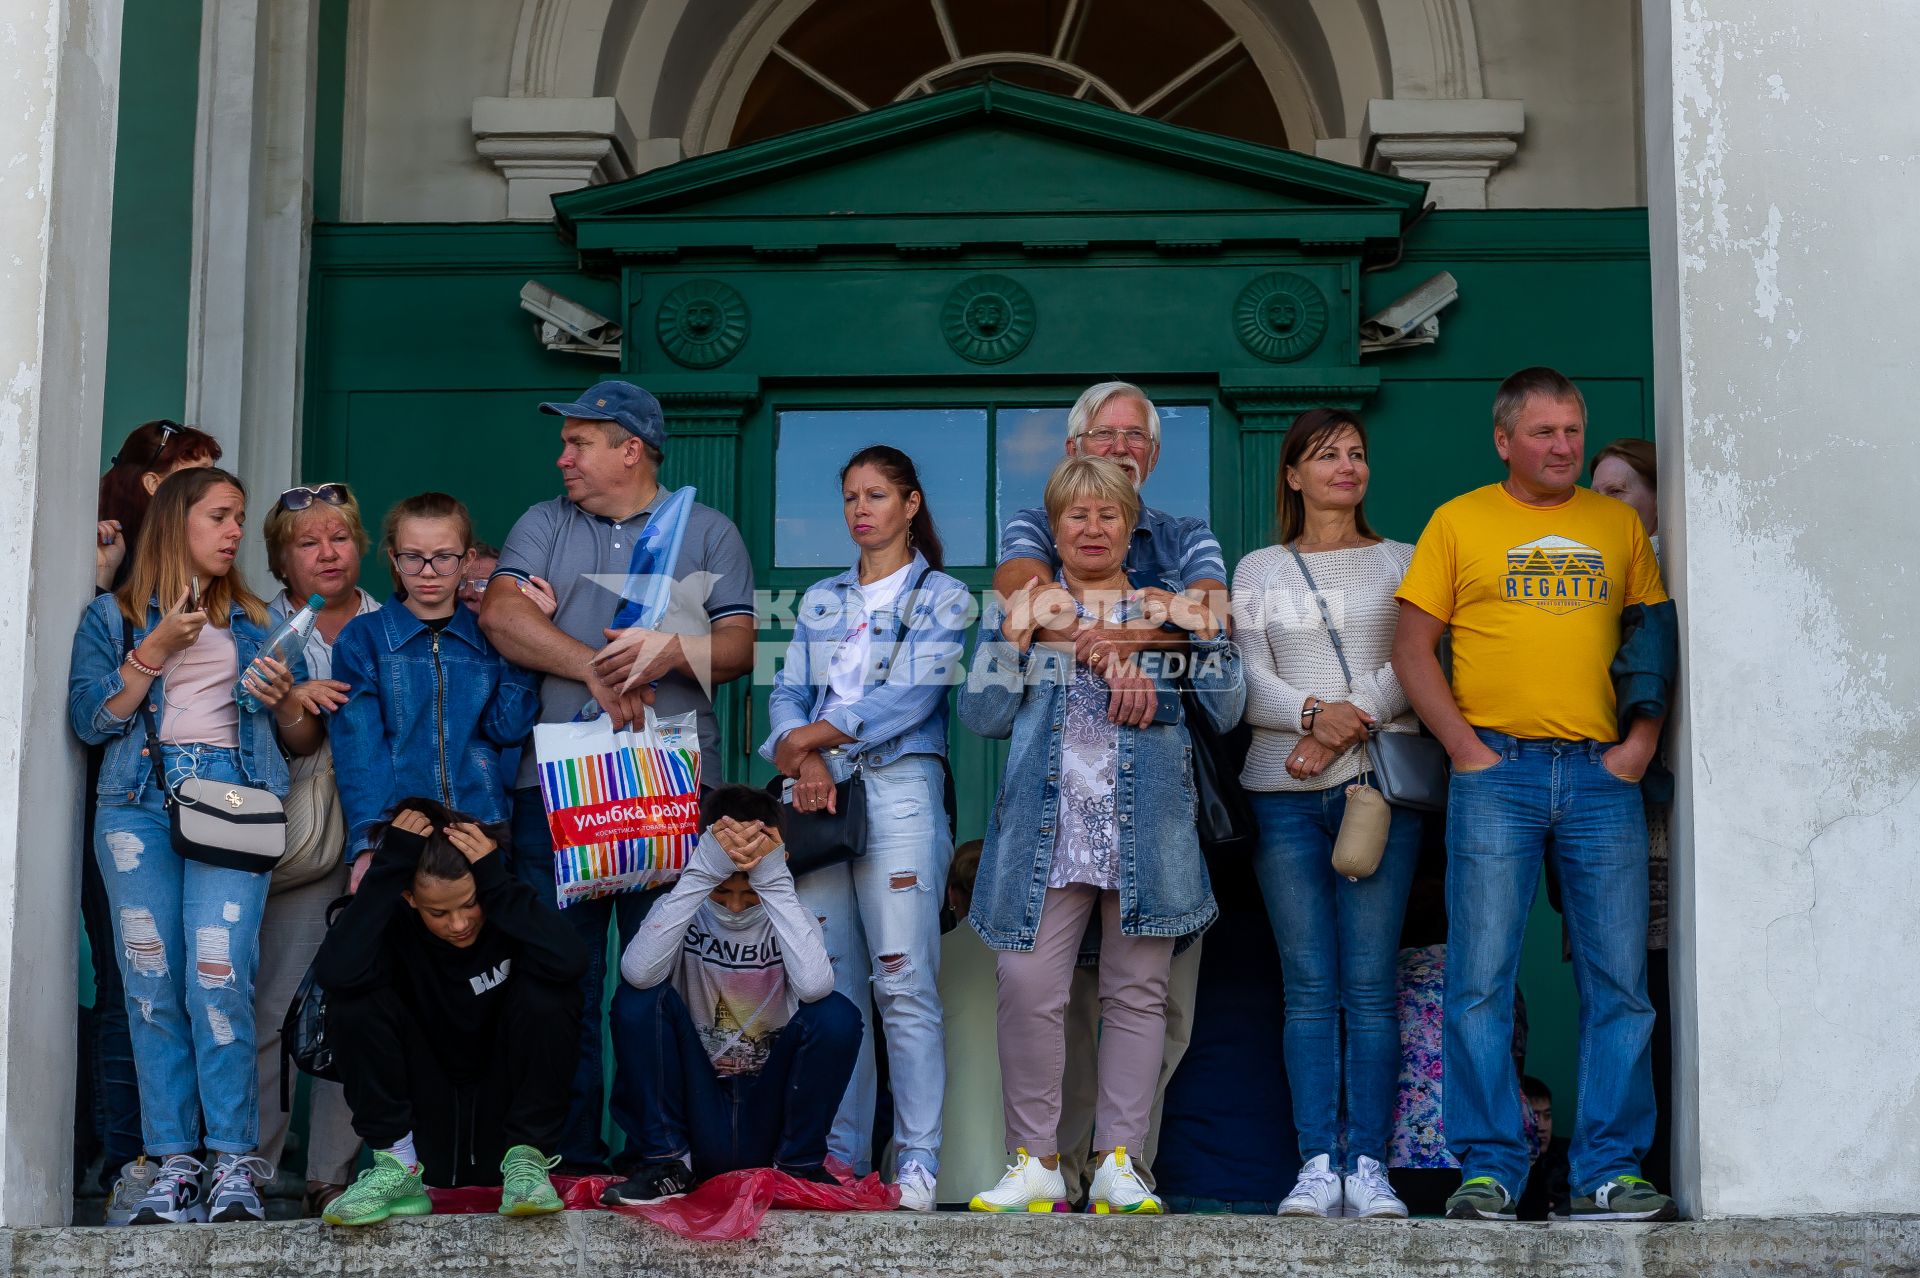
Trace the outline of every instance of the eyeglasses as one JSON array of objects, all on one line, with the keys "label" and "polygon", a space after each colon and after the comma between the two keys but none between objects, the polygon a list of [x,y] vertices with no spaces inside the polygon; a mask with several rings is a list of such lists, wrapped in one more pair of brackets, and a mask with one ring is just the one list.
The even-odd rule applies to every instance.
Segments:
[{"label": "eyeglasses", "polygon": [[407,576],[420,576],[430,563],[435,576],[451,575],[464,557],[464,553],[447,552],[430,556],[425,556],[412,552],[394,552],[393,557],[401,573]]},{"label": "eyeglasses", "polygon": [[1133,429],[1118,431],[1108,428],[1099,428],[1083,431],[1079,437],[1097,445],[1104,446],[1110,445],[1117,439],[1122,440],[1129,449],[1139,448],[1148,444],[1152,438],[1148,431]]},{"label": "eyeglasses", "polygon": [[278,504],[288,511],[296,512],[308,508],[316,500],[335,506],[344,506],[353,499],[345,483],[331,482],[315,486],[297,486],[281,493]]}]

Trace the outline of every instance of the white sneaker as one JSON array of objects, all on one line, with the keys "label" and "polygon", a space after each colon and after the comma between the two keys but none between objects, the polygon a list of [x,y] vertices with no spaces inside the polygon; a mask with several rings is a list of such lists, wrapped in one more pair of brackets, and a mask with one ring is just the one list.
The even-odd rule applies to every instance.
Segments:
[{"label": "white sneaker", "polygon": [[1366,1156],[1359,1156],[1354,1170],[1344,1178],[1345,1213],[1347,1217],[1406,1219],[1409,1210],[1393,1191],[1385,1169],[1378,1161]]},{"label": "white sneaker", "polygon": [[995,1188],[972,1198],[969,1205],[972,1211],[1003,1213],[1029,1212],[1034,1213],[1069,1212],[1064,1176],[1057,1168],[1048,1169],[1020,1147],[1013,1162]]},{"label": "white sneaker", "polygon": [[1336,1217],[1342,1215],[1343,1197],[1341,1177],[1330,1170],[1330,1156],[1323,1154],[1312,1158],[1302,1167],[1292,1191],[1281,1203],[1278,1212],[1279,1216],[1312,1217]]},{"label": "white sneaker", "polygon": [[1163,1203],[1139,1178],[1123,1146],[1115,1148],[1100,1164],[1094,1176],[1089,1194],[1089,1211],[1095,1214],[1162,1214]]},{"label": "white sneaker", "polygon": [[936,1176],[919,1162],[910,1159],[900,1166],[896,1181],[900,1196],[899,1209],[925,1212],[935,1209]]},{"label": "white sneaker", "polygon": [[271,1180],[275,1174],[272,1166],[259,1156],[222,1153],[217,1157],[208,1186],[208,1219],[213,1222],[264,1221],[265,1213],[257,1182]]},{"label": "white sneaker", "polygon": [[167,1157],[149,1184],[147,1192],[137,1205],[128,1223],[134,1226],[206,1222],[207,1216],[200,1178],[205,1166],[190,1155],[176,1154]]}]

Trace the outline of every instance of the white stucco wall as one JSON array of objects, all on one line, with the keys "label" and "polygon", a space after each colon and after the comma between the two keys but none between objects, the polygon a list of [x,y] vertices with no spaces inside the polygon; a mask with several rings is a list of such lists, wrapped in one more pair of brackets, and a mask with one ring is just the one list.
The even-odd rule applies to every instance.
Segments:
[{"label": "white stucco wall", "polygon": [[1491,208],[1626,207],[1644,203],[1640,178],[1640,93],[1634,0],[1472,0],[1486,97],[1525,102],[1525,131],[1516,156],[1491,178],[1488,197]]},{"label": "white stucco wall", "polygon": [[0,1225],[61,1224],[69,1218],[72,1165],[75,979],[82,757],[67,726],[65,684],[74,625],[91,594],[90,524],[76,524],[74,511],[92,510],[97,477],[106,350],[107,285],[120,44],[120,0],[0,0],[0,24],[9,72],[0,81],[0,251],[0,477],[0,596],[9,602],[0,612]]},{"label": "white stucco wall", "polygon": [[477,152],[471,121],[474,98],[507,94],[510,59],[521,9],[519,0],[354,0],[349,48],[342,217],[351,221],[494,221],[506,217],[506,182],[497,169]]},{"label": "white stucco wall", "polygon": [[1687,709],[1676,743],[1691,854],[1676,848],[1676,1014],[1699,1059],[1681,1085],[1693,1208],[1714,1215],[1913,1211],[1920,1182],[1920,736],[1920,597],[1914,589],[1911,477],[1920,471],[1920,434],[1914,431],[1914,292],[1920,257],[1909,230],[1920,135],[1920,90],[1909,55],[1920,39],[1920,7],[1884,0],[1829,13],[1793,0],[1649,0],[1650,99],[1672,78],[1672,114],[1648,125],[1658,365],[1663,391],[1662,521],[1669,578],[1685,610]]}]

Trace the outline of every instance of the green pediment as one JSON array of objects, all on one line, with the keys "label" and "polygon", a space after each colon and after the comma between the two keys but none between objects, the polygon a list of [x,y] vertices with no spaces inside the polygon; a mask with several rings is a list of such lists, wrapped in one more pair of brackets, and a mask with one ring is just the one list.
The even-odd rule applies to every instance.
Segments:
[{"label": "green pediment", "polygon": [[1205,133],[999,82],[991,81],[662,168],[618,184],[555,196],[558,227],[584,254],[738,250],[804,252],[891,244],[908,251],[993,242],[1062,246],[1151,242],[1172,246],[1286,242],[1345,246],[1394,238],[1423,204],[1426,186],[1315,158]]}]

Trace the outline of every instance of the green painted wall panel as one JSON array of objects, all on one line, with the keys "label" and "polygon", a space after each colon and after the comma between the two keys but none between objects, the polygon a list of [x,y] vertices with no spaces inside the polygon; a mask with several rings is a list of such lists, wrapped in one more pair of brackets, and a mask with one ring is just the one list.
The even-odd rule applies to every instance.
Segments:
[{"label": "green painted wall panel", "polygon": [[154,417],[180,417],[184,411],[192,236],[192,203],[201,16],[200,0],[146,0],[125,5],[120,76],[120,105],[115,160],[109,300],[109,331],[101,459],[112,456],[131,428]]}]

